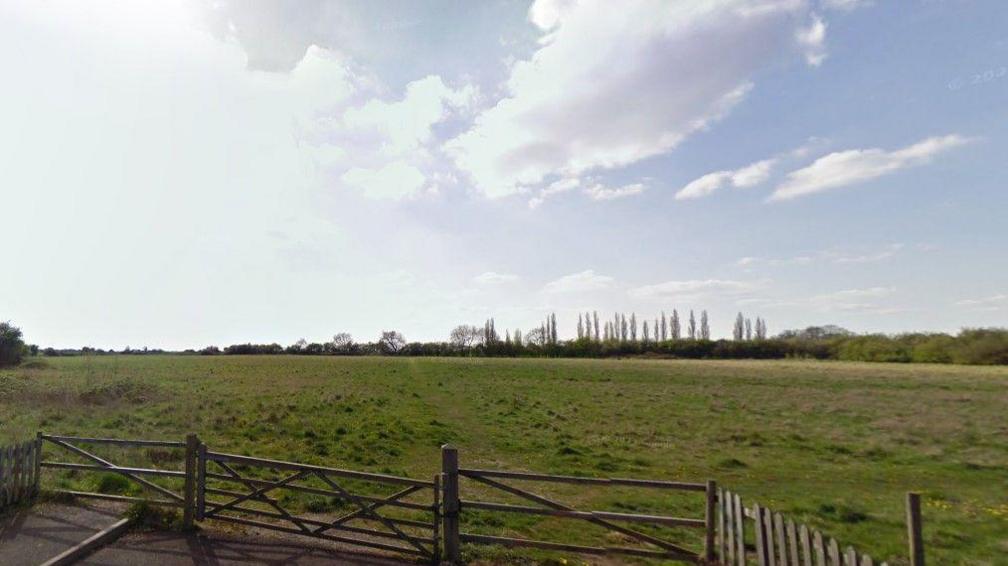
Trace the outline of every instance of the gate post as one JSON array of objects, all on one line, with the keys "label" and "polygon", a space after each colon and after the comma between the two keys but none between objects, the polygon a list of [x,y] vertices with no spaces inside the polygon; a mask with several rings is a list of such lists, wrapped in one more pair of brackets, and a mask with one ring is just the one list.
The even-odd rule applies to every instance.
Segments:
[{"label": "gate post", "polygon": [[196,456],[199,444],[197,436],[193,433],[189,433],[186,437],[185,472],[184,494],[183,527],[190,530],[193,526],[195,502],[196,472]]},{"label": "gate post", "polygon": [[715,564],[715,540],[716,518],[717,486],[716,481],[707,479],[706,486],[705,531],[704,558],[707,564]]},{"label": "gate post", "polygon": [[197,457],[197,474],[196,497],[196,520],[203,521],[205,512],[206,470],[207,466],[206,461],[206,444],[200,441],[199,443]]},{"label": "gate post", "polygon": [[447,444],[442,446],[442,469],[444,482],[443,489],[443,537],[445,553],[447,561],[453,564],[460,564],[459,515],[460,506],[459,499],[458,453],[456,448]]},{"label": "gate post", "polygon": [[40,478],[42,455],[41,457],[43,443],[42,432],[38,430],[36,437],[34,447],[34,473],[33,496],[37,497],[40,492]]},{"label": "gate post", "polygon": [[924,566],[925,562],[922,532],[922,522],[920,502],[920,494],[916,493],[907,493],[906,498],[906,510],[910,557],[910,562],[911,566]]}]

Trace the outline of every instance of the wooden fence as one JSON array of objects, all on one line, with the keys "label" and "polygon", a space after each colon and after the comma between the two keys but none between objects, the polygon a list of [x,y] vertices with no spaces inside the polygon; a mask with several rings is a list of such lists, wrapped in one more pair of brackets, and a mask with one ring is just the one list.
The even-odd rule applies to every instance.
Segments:
[{"label": "wooden fence", "polygon": [[[151,495],[141,497],[77,491],[52,490],[75,496],[181,507],[185,526],[192,526],[194,520],[213,519],[409,555],[436,564],[443,558],[452,563],[461,563],[461,544],[527,547],[589,555],[625,556],[728,566],[875,566],[873,559],[800,523],[755,503],[747,507],[738,494],[719,488],[713,480],[701,483],[638,479],[576,477],[460,467],[456,448],[442,446],[441,473],[428,480],[213,452],[192,433],[183,441],[89,438],[38,434],[36,439],[0,449],[0,508],[38,494],[41,468],[117,474]],[[576,485],[597,488],[614,486],[695,493],[703,507],[702,518],[578,509],[512,484],[516,481]],[[462,515],[468,511],[544,516],[586,522],[616,533],[637,545],[632,547],[579,544],[462,532]],[[182,469],[121,466],[81,445],[168,450],[184,454]],[[289,494],[309,494],[351,506],[335,517],[291,512],[285,498],[270,495],[281,490]],[[924,566],[919,495],[907,494],[907,519],[911,566]],[[635,528],[628,523],[702,530],[703,548],[692,548]],[[495,493],[504,493],[535,505],[463,499],[459,484],[463,478]],[[44,460],[41,453],[45,443],[74,456],[77,462]]]},{"label": "wooden fence", "polygon": [[41,450],[40,439],[35,439],[0,447],[0,510],[29,500],[38,494],[40,478],[39,463]]},{"label": "wooden fence", "polygon": [[[739,495],[726,490],[719,490],[717,500],[717,551],[719,563],[726,566],[743,566],[754,564],[761,566],[875,566],[874,558],[849,546],[844,548],[833,538],[825,536],[817,530],[756,503],[747,507]],[[924,566],[924,561],[921,540],[921,525],[918,494],[908,494],[907,505],[908,512],[907,521],[911,552],[911,566]],[[887,566],[887,562],[881,562],[879,566]],[[751,538],[753,543],[746,542]]]}]

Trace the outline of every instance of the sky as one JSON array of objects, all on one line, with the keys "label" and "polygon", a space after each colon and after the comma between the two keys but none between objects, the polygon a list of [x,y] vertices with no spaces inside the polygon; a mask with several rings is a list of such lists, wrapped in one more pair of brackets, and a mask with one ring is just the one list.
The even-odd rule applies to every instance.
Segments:
[{"label": "sky", "polygon": [[766,319],[770,333],[816,324],[837,324],[859,332],[947,331],[1008,323],[1008,190],[1008,4],[1000,0],[556,0],[306,1],[0,0],[0,204],[4,241],[0,278],[0,318],[23,328],[27,341],[45,346],[180,349],[245,342],[324,341],[343,331],[364,342],[394,328],[411,341],[444,340],[454,326],[494,317],[497,329],[534,328],[548,312],[557,312],[561,337],[574,335],[578,311],[632,312],[649,321],[663,311],[708,310],[714,337],[729,336],[737,312]]}]

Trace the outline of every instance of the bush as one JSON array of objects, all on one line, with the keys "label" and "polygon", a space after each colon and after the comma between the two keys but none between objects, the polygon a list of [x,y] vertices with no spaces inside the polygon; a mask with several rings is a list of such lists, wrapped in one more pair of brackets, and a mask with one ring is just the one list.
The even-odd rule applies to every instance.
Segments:
[{"label": "bush", "polygon": [[22,333],[20,329],[12,325],[8,322],[0,322],[0,367],[16,365],[20,363],[25,352],[26,347],[22,339]]}]

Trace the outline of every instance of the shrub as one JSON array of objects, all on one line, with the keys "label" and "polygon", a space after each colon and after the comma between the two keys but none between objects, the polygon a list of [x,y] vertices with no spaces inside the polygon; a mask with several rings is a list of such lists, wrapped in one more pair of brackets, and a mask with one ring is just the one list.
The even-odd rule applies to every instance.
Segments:
[{"label": "shrub", "polygon": [[26,347],[22,339],[22,333],[20,329],[12,325],[8,322],[0,322],[0,367],[16,365],[20,363],[25,352]]}]

